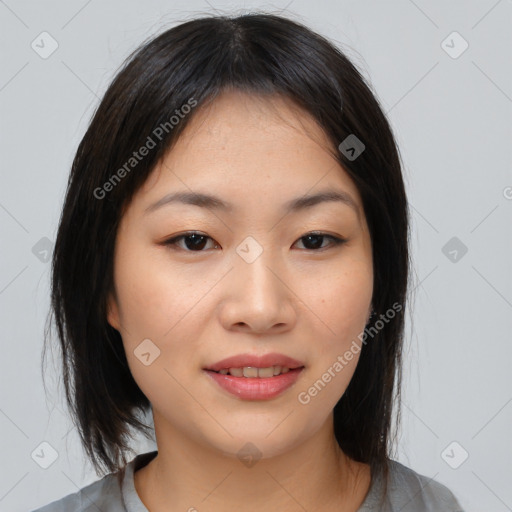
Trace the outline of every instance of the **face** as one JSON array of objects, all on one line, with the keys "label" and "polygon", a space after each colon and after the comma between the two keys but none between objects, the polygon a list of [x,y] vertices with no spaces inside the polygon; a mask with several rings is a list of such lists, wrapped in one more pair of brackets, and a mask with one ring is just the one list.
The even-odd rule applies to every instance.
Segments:
[{"label": "face", "polygon": [[[344,393],[356,368],[359,352],[339,362],[363,330],[372,304],[373,274],[371,242],[358,189],[326,148],[330,142],[311,118],[283,99],[264,100],[228,91],[197,112],[178,141],[139,190],[123,215],[117,236],[114,260],[114,292],[110,297],[108,321],[121,335],[132,375],[152,405],[157,431],[166,427],[192,441],[234,456],[249,439],[267,457],[277,456],[313,436],[331,416],[333,407]],[[254,377],[247,387],[236,377],[205,370],[221,360],[235,355],[264,356],[271,353],[288,356],[304,367],[273,377]],[[214,195],[220,202],[203,205],[161,199],[178,192]],[[304,203],[301,207],[287,208],[292,201],[327,191],[341,194],[349,199]],[[235,382],[230,393],[218,382]],[[266,368],[276,359],[260,361]],[[323,384],[308,392],[320,378]]]}]

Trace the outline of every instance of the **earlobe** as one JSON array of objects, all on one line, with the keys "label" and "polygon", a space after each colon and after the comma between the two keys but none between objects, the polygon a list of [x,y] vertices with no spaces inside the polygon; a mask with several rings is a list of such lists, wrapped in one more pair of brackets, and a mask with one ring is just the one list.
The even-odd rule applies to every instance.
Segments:
[{"label": "earlobe", "polygon": [[368,313],[366,324],[368,324],[370,320],[373,316],[375,313],[373,306],[372,304]]},{"label": "earlobe", "polygon": [[107,320],[110,325],[115,329],[119,331],[119,317],[117,304],[115,299],[112,293],[109,293],[107,301]]}]

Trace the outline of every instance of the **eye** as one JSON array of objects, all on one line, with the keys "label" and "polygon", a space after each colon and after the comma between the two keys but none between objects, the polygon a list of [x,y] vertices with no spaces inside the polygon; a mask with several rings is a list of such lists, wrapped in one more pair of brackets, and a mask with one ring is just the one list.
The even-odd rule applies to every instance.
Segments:
[{"label": "eye", "polygon": [[322,245],[323,240],[327,239],[331,240],[331,247],[338,246],[346,242],[346,239],[320,232],[311,232],[301,237],[299,240],[305,240],[306,245],[309,245],[313,247],[306,247],[307,250],[313,250],[318,252],[318,249],[325,249],[326,247]]},{"label": "eye", "polygon": [[[176,246],[188,252],[204,252],[202,250],[206,244],[205,243],[206,240],[213,240],[212,238],[206,235],[196,232],[190,232],[177,236],[163,242],[163,245],[168,246]],[[177,243],[182,241],[182,240],[185,241],[185,249]],[[218,244],[215,246],[218,247]]]},{"label": "eye", "polygon": [[[163,245],[168,246],[177,247],[188,252],[204,252],[204,250],[208,240],[214,241],[211,237],[197,232],[188,232],[167,240],[163,242]],[[320,232],[311,232],[301,237],[298,241],[305,241],[305,244],[311,246],[306,248],[306,250],[312,250],[318,252],[319,249],[323,250],[329,247],[329,245],[325,246],[323,244],[326,238],[331,241],[331,247],[338,246],[346,242],[346,239]],[[185,247],[179,244],[184,241]],[[219,244],[215,242],[215,247],[219,247]]]}]

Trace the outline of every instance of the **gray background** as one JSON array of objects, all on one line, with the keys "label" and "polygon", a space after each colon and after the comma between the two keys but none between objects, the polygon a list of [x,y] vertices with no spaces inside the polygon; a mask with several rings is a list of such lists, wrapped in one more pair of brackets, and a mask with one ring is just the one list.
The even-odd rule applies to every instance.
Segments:
[{"label": "gray background", "polygon": [[[49,305],[49,264],[45,261],[53,243],[72,157],[96,104],[123,59],[146,38],[196,14],[263,9],[283,13],[310,26],[335,41],[370,80],[394,128],[405,166],[405,178],[412,212],[415,301],[407,311],[407,347],[404,361],[403,420],[397,460],[451,488],[467,511],[503,512],[512,509],[512,390],[510,373],[512,312],[511,238],[512,214],[511,129],[512,99],[512,1],[320,1],[290,0],[274,2],[138,1],[61,0],[51,2],[0,0],[0,45],[1,167],[0,218],[1,237],[0,298],[2,335],[0,427],[1,437],[0,510],[26,511],[59,498],[97,479],[80,448],[76,429],[72,429],[60,393],[57,361],[47,368],[52,386],[45,395],[40,369],[43,328]],[[53,44],[43,31],[47,31],[59,46],[47,59],[39,55]],[[51,450],[43,442],[50,443],[59,456],[46,470],[40,466],[51,462]],[[139,441],[135,449],[146,451],[154,446]],[[466,40],[470,47],[459,55]]]}]

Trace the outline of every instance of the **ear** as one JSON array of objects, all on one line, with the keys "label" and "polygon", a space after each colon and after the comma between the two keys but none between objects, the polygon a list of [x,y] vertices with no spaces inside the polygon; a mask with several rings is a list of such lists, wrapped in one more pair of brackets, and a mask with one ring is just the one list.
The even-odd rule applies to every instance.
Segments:
[{"label": "ear", "polygon": [[110,325],[115,329],[119,331],[120,327],[119,315],[117,302],[112,292],[109,292],[107,300],[107,320]]},{"label": "ear", "polygon": [[367,317],[366,324],[368,324],[370,319],[374,314],[375,313],[372,304],[370,304],[370,308],[368,312]]}]

